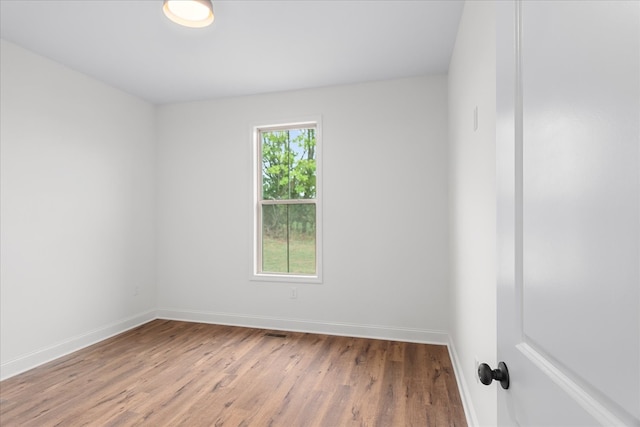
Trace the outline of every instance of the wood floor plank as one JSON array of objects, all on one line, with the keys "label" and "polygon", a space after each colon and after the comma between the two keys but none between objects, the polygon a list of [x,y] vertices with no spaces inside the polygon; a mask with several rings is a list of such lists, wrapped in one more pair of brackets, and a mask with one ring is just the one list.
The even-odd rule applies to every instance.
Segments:
[{"label": "wood floor plank", "polygon": [[339,427],[347,426],[467,426],[449,355],[445,346],[290,332],[285,332],[162,320],[155,320],[139,327],[4,381],[0,382],[0,426],[11,426],[227,426]]}]

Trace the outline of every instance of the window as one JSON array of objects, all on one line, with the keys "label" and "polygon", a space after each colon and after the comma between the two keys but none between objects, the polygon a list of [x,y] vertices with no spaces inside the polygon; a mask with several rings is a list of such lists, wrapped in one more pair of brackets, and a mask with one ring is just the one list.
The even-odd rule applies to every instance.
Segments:
[{"label": "window", "polygon": [[320,281],[320,231],[321,225],[319,204],[320,196],[319,162],[320,136],[319,121],[292,124],[263,126],[254,128],[255,150],[255,237],[254,276],[259,279],[294,281]]}]

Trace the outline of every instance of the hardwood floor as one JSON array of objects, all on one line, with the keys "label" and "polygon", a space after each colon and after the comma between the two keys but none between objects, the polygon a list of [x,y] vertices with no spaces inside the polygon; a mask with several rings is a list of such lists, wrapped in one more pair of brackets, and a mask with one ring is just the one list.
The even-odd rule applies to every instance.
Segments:
[{"label": "hardwood floor", "polygon": [[282,332],[175,321],[155,320],[132,330],[19,375],[0,382],[0,426],[11,426],[223,426],[385,426],[467,426],[447,349],[443,346],[288,332]]}]

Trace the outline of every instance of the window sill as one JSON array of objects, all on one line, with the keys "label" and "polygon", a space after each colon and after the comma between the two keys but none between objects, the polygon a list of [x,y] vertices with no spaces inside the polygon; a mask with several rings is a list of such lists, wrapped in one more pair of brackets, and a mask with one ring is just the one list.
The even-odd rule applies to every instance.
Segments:
[{"label": "window sill", "polygon": [[321,284],[322,280],[320,276],[287,275],[269,274],[253,274],[249,280],[259,282],[271,282],[305,284]]}]

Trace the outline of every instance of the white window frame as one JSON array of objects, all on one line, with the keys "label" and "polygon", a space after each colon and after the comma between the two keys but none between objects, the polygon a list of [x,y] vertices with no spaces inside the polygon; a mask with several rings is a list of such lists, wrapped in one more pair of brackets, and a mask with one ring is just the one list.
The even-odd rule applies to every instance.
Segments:
[{"label": "white window frame", "polygon": [[[253,156],[252,162],[253,166],[253,229],[252,280],[270,282],[297,283],[322,283],[322,194],[322,128],[321,117],[315,116],[293,121],[275,121],[268,124],[253,126],[252,136]],[[316,145],[315,151],[316,159],[316,199],[302,199],[289,202],[278,202],[278,204],[294,204],[315,203],[316,207],[316,275],[306,275],[290,273],[261,272],[262,258],[262,245],[261,208],[263,204],[275,204],[274,202],[262,199],[262,164],[260,132],[292,129],[310,127],[315,127]]]}]

